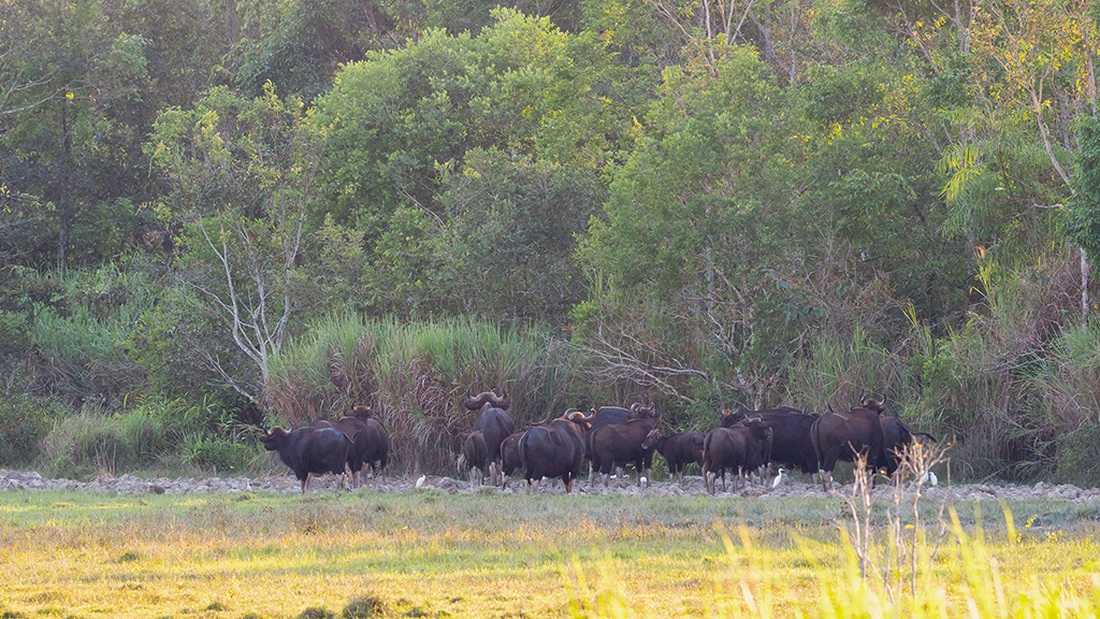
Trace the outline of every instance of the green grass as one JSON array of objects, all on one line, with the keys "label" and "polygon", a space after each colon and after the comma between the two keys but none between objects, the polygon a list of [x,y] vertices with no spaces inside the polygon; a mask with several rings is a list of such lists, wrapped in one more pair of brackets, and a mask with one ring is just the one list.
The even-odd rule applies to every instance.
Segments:
[{"label": "green grass", "polygon": [[[0,493],[0,612],[13,616],[239,617],[360,616],[502,617],[797,616],[928,616],[968,614],[972,603],[980,616],[1023,616],[1031,610],[1053,616],[1100,610],[1100,542],[1097,505],[1052,501],[1008,502],[1015,524],[1008,527],[1001,504],[957,505],[958,523],[940,540],[936,504],[925,504],[926,540],[919,548],[919,584],[915,594],[875,578],[861,579],[844,538],[846,506],[836,498],[716,499],[712,497],[532,496],[495,494],[447,495],[435,491],[382,495],[364,489],[353,493],[289,496],[265,494],[112,496],[77,492]],[[874,525],[885,541],[886,518]],[[983,591],[1000,583],[1001,598]]]}]

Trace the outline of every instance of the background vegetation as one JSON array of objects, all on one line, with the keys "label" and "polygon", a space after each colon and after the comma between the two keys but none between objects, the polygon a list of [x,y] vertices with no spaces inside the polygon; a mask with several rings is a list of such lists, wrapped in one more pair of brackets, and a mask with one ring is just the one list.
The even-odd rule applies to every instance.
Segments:
[{"label": "background vegetation", "polygon": [[41,467],[67,476],[155,468],[241,471],[264,461],[245,428],[339,414],[354,402],[374,405],[395,437],[395,468],[439,471],[471,420],[459,403],[467,388],[507,387],[521,423],[545,419],[571,406],[646,401],[659,405],[670,428],[709,428],[721,406],[843,408],[864,392],[875,392],[918,427],[955,440],[954,463],[966,476],[1099,482],[1100,470],[1089,448],[1100,436],[1100,330],[1092,265],[1100,260],[1100,142],[1096,114],[1097,7],[1087,1],[970,0],[948,6],[911,0],[784,0],[736,2],[577,0],[532,3],[258,0],[6,0],[0,39],[0,466]]}]

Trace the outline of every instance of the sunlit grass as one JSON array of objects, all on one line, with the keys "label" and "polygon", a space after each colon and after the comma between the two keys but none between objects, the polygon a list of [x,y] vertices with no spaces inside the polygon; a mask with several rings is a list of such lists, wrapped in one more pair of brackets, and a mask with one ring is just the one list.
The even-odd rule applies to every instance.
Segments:
[{"label": "sunlit grass", "polygon": [[915,593],[874,578],[861,579],[850,545],[844,542],[844,507],[832,498],[717,499],[710,497],[451,495],[434,492],[381,495],[366,490],[352,493],[287,497],[267,494],[117,497],[72,492],[0,494],[0,615],[16,617],[279,617],[324,616],[580,617],[997,616],[1091,616],[1100,608],[1100,547],[1095,507],[1060,501],[1010,503],[1007,507],[1019,516],[1007,523],[998,504],[962,505],[941,539],[931,504]]}]

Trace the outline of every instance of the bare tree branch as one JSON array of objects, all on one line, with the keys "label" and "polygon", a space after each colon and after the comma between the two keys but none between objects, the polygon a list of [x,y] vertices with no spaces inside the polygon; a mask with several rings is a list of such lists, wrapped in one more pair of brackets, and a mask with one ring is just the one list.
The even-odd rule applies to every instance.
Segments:
[{"label": "bare tree branch", "polygon": [[610,382],[630,381],[643,386],[656,388],[664,394],[686,402],[695,401],[681,392],[674,383],[679,380],[695,377],[708,381],[712,379],[708,373],[691,367],[679,359],[671,356],[662,356],[654,344],[643,342],[620,327],[609,334],[602,324],[597,327],[594,339],[596,344],[580,346],[581,350],[598,360],[595,370],[598,378]]}]

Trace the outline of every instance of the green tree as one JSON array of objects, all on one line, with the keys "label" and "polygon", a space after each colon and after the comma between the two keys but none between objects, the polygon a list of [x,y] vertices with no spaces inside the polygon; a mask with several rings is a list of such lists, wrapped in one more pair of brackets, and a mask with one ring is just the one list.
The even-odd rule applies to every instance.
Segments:
[{"label": "green tree", "polygon": [[[440,288],[432,282],[444,276],[464,280],[456,270],[439,268],[442,262],[464,255],[485,255],[473,246],[455,251],[448,244],[475,242],[451,228],[455,224],[464,230],[497,217],[496,225],[507,224],[513,238],[544,237],[545,232],[519,230],[519,222],[538,223],[532,217],[507,215],[532,203],[529,195],[505,196],[500,191],[510,187],[522,195],[536,185],[561,187],[562,178],[571,178],[572,189],[561,189],[564,202],[581,210],[560,218],[564,222],[582,222],[593,206],[579,201],[592,194],[615,152],[637,95],[628,76],[596,36],[566,34],[547,20],[501,10],[495,23],[475,36],[432,30],[404,49],[369,54],[367,60],[344,67],[333,90],[317,100],[316,123],[332,127],[323,170],[328,197],[323,209],[338,223],[362,231],[371,267],[370,305],[386,311],[439,310],[455,298],[434,299]],[[555,244],[559,249],[573,246],[571,233],[557,227]],[[466,162],[469,152],[481,152],[476,166]],[[474,187],[489,191],[480,197],[471,196]],[[531,282],[520,277],[514,285],[527,287]],[[514,304],[505,313],[515,312],[526,302]],[[313,213],[318,222],[325,213]],[[465,264],[460,270],[475,272]]]},{"label": "green tree", "polygon": [[[660,96],[637,129],[637,144],[627,162],[614,172],[604,216],[593,220],[579,255],[598,281],[603,281],[613,305],[644,307],[656,312],[637,324],[649,332],[629,333],[597,326],[588,330],[595,349],[622,350],[619,340],[678,348],[675,357],[696,368],[713,367],[709,379],[724,382],[727,392],[741,392],[758,404],[798,344],[802,315],[815,310],[785,284],[785,266],[800,249],[788,239],[789,208],[799,182],[793,166],[797,156],[789,111],[788,93],[778,88],[766,65],[750,47],[722,47],[702,53],[686,66],[666,68]],[[634,351],[633,358],[643,360],[645,351]],[[681,384],[676,393],[684,397],[685,386]]]},{"label": "green tree", "polygon": [[[0,48],[8,49],[0,66],[5,78],[5,129],[0,136],[0,175],[10,195],[24,196],[40,222],[35,238],[23,239],[30,247],[50,247],[36,250],[38,261],[54,261],[62,271],[69,265],[71,248],[97,247],[99,239],[112,237],[111,228],[126,226],[132,213],[118,208],[121,197],[135,194],[140,184],[130,149],[133,126],[126,123],[127,107],[139,97],[147,78],[143,37],[120,31],[97,1],[32,3],[21,1],[14,3],[13,21],[0,28]],[[98,254],[79,258],[94,263],[105,256]],[[118,244],[102,250],[118,251]],[[72,237],[84,231],[88,236]]]},{"label": "green tree", "polygon": [[440,197],[449,224],[438,237],[437,259],[440,263],[433,288],[438,298],[449,299],[452,312],[518,320],[533,317],[560,321],[574,305],[584,299],[584,282],[573,258],[575,233],[583,228],[606,192],[597,178],[583,168],[499,151],[475,149],[467,154],[464,167],[445,176]]},{"label": "green tree", "polygon": [[295,279],[300,265],[307,209],[311,200],[322,138],[319,127],[308,125],[304,104],[296,98],[280,99],[269,82],[263,96],[247,100],[223,88],[215,88],[190,110],[168,109],[157,120],[147,151],[174,188],[163,215],[185,222],[180,240],[187,250],[179,259],[180,282],[194,292],[193,298],[204,304],[203,311],[216,317],[239,351],[250,361],[253,371],[243,377],[231,370],[240,364],[219,358],[216,347],[203,347],[206,364],[226,384],[254,403],[261,403],[261,388],[269,382],[271,357],[277,354],[289,332],[296,301]]},{"label": "green tree", "polygon": [[373,3],[356,0],[296,0],[288,2],[257,1],[243,4],[247,8],[243,14],[245,36],[239,43],[235,53],[236,81],[246,92],[256,95],[261,93],[266,82],[273,82],[283,92],[297,96],[307,101],[329,89],[339,66],[343,63],[360,60],[365,52],[361,33],[370,26],[375,9]]},{"label": "green tree", "polygon": [[1080,247],[1092,265],[1100,264],[1100,121],[1095,117],[1085,117],[1080,120],[1078,126],[1078,151],[1074,168],[1073,185],[1075,191],[1069,202],[1069,214],[1066,225],[1071,242]]}]

